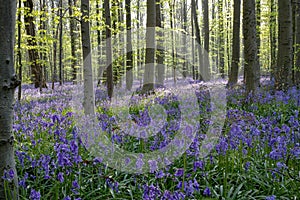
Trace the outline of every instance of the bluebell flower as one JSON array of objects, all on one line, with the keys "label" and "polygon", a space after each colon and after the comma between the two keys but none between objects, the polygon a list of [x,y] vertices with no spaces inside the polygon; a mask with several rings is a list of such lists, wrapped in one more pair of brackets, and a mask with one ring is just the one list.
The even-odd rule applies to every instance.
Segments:
[{"label": "bluebell flower", "polygon": [[275,200],[276,198],[276,196],[274,195],[270,195],[272,196],[267,196],[265,200]]},{"label": "bluebell flower", "polygon": [[30,196],[29,198],[32,200],[40,200],[41,196],[39,191],[34,190],[36,189],[31,189]]},{"label": "bluebell flower", "polygon": [[210,187],[206,187],[204,190],[203,195],[206,196],[211,196],[211,192],[209,188]]}]

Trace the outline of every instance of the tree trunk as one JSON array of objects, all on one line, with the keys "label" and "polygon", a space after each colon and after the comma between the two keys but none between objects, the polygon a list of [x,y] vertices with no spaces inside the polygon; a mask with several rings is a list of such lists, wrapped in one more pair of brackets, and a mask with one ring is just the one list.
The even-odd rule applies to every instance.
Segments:
[{"label": "tree trunk", "polygon": [[296,41],[295,61],[295,83],[299,88],[300,86],[300,0],[297,0],[296,3],[297,3],[296,8]]},{"label": "tree trunk", "polygon": [[84,87],[84,100],[83,104],[84,108],[84,111],[86,115],[94,115],[95,111],[95,102],[94,85],[93,72],[92,67],[91,48],[90,35],[89,14],[89,0],[81,0],[81,11],[82,15],[81,24],[81,33],[82,43],[83,61],[83,65]]},{"label": "tree trunk", "polygon": [[[208,0],[202,0],[203,11],[203,15],[204,31],[204,46],[203,59],[204,64],[205,74],[202,75],[204,75],[206,80],[209,80],[210,78],[210,69],[209,52],[209,16]],[[203,73],[202,71],[201,73]]]},{"label": "tree trunk", "polygon": [[109,0],[104,0],[104,10],[105,14],[106,34],[106,71],[107,87],[108,95],[110,99],[112,98],[113,90],[113,77],[112,58],[112,53],[111,34],[111,24],[110,11],[110,7]]},{"label": "tree trunk", "polygon": [[157,48],[157,52],[156,56],[157,60],[157,68],[156,66],[157,72],[157,84],[160,85],[164,85],[165,73],[164,59],[163,40],[163,30],[161,13],[162,1],[160,0],[156,0],[156,27],[158,28],[157,33],[158,37]]},{"label": "tree trunk", "polygon": [[247,94],[254,93],[259,84],[259,79],[257,71],[258,70],[257,53],[256,29],[256,25],[255,4],[255,0],[244,0],[243,3],[243,27],[244,45],[244,49],[245,69],[246,91]]},{"label": "tree trunk", "polygon": [[292,59],[293,48],[292,43],[293,39],[292,38],[292,12],[291,1],[289,0],[287,1],[279,1],[278,4],[278,42],[277,67],[275,79],[276,89],[281,90],[286,90],[289,86],[291,83],[291,68],[293,66]]},{"label": "tree trunk", "polygon": [[219,73],[220,73],[222,78],[225,78],[225,69],[224,52],[225,48],[224,35],[224,25],[223,8],[223,0],[219,0],[218,3],[218,24],[219,28],[218,39],[219,61],[220,62],[216,65],[219,65]]},{"label": "tree trunk", "polygon": [[[11,181],[0,178],[0,200],[11,199],[18,199],[18,182],[15,164],[14,153],[14,138],[12,134],[13,110],[14,93],[15,89],[20,83],[15,74],[14,69],[14,47],[15,29],[16,7],[16,0],[6,1],[8,0],[0,0],[0,15],[1,13],[0,22],[0,68],[0,173],[2,178],[3,174],[5,177],[5,171],[13,170],[14,174],[14,177],[9,177],[8,173],[6,173],[7,176]],[[6,181],[8,181],[8,187],[5,192]],[[8,196],[5,195],[8,193]]]},{"label": "tree trunk", "polygon": [[231,86],[236,84],[238,80],[239,63],[240,57],[240,18],[241,4],[241,0],[234,0],[234,10],[233,29],[233,39],[232,48],[232,58],[230,74],[229,78],[228,85]]},{"label": "tree trunk", "polygon": [[192,9],[194,25],[196,37],[196,40],[197,44],[196,44],[198,51],[198,59],[200,74],[198,71],[199,75],[198,78],[200,79],[198,80],[204,81],[207,77],[204,76],[204,66],[203,59],[202,46],[201,39],[200,30],[198,22],[198,18],[196,10],[196,0],[192,0]]},{"label": "tree trunk", "polygon": [[270,70],[271,68],[271,79],[273,79],[275,78],[276,70],[276,50],[277,46],[276,41],[276,15],[277,13],[275,7],[275,0],[271,0],[270,5],[270,10],[271,14],[270,19],[270,39],[271,63]]},{"label": "tree trunk", "polygon": [[[261,33],[261,0],[256,0],[256,20],[257,24],[256,28],[257,34],[256,33],[257,47],[258,54],[257,57],[258,61],[258,65],[260,65],[261,61],[260,63],[260,55],[261,41],[260,37]],[[260,77],[260,71],[259,72],[258,71]],[[260,69],[260,67],[258,68]]]},{"label": "tree trunk", "polygon": [[31,37],[27,40],[28,46],[32,47],[28,50],[30,64],[31,68],[31,71],[33,75],[33,81],[35,88],[36,88],[40,87],[40,91],[44,86],[46,89],[47,85],[43,80],[42,73],[42,67],[40,63],[39,62],[39,54],[36,48],[33,47],[37,46],[35,28],[34,19],[32,14],[33,10],[33,2],[32,0],[28,0],[24,2],[25,9],[26,7],[27,11],[25,15],[24,14],[24,18],[26,33]]},{"label": "tree trunk", "polygon": [[[21,45],[21,36],[22,38],[21,29],[21,12],[22,4],[22,0],[19,0],[18,5],[19,3],[18,18],[18,70],[19,68],[18,73],[19,79],[22,84],[22,62]],[[20,102],[22,93],[22,88],[21,83],[18,88],[18,99]]]},{"label": "tree trunk", "polygon": [[[52,82],[52,90],[54,90],[55,83],[57,80],[57,62],[56,64],[57,58],[57,44],[58,32],[58,28],[54,26],[56,25],[54,22],[53,32],[52,32],[54,40],[53,43],[53,65]],[[51,8],[53,12],[54,12],[55,5],[53,0],[52,2],[51,0]],[[52,21],[54,21],[54,17],[53,16]],[[59,16],[59,11],[57,13]],[[52,14],[54,15],[54,13]]]},{"label": "tree trunk", "polygon": [[131,28],[131,9],[130,0],[125,0],[126,18],[126,31],[127,29],[126,36],[126,76],[126,89],[130,91],[132,89],[133,79],[133,60],[132,47]]},{"label": "tree trunk", "polygon": [[70,26],[70,30],[71,48],[71,60],[72,76],[72,80],[75,85],[77,82],[77,63],[76,46],[76,40],[77,36],[76,31],[76,19],[74,19],[73,12],[73,8],[76,4],[76,0],[68,0],[69,8]]},{"label": "tree trunk", "polygon": [[147,92],[154,89],[154,80],[155,50],[155,36],[156,16],[156,1],[154,0],[147,0],[147,17],[146,28],[147,26],[146,35],[146,50],[145,67],[143,87],[143,92]]},{"label": "tree trunk", "polygon": [[182,46],[183,60],[184,58],[182,72],[184,78],[186,78],[188,73],[188,69],[187,54],[187,33],[187,1],[185,0],[183,0],[182,5],[182,28],[185,32],[186,33],[182,34]]},{"label": "tree trunk", "polygon": [[62,0],[60,0],[59,7],[59,48],[60,46],[59,51],[59,85],[62,85],[63,81],[63,65],[62,61],[63,57],[63,23],[62,25],[63,21],[63,14],[62,10],[63,10]]}]

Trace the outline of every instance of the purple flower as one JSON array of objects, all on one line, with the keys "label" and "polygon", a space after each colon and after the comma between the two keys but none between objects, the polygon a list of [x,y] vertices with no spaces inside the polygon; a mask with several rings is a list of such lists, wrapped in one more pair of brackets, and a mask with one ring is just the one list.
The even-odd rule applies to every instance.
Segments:
[{"label": "purple flower", "polygon": [[270,195],[272,196],[268,196],[267,195],[266,200],[275,200],[276,198],[276,196],[274,195]]},{"label": "purple flower", "polygon": [[157,161],[155,160],[150,160],[148,161],[150,168],[150,173],[153,173],[157,170],[158,166],[157,165]]},{"label": "purple flower", "polygon": [[70,196],[66,196],[63,200],[71,200],[71,197]]},{"label": "purple flower", "polygon": [[41,197],[40,192],[33,189],[31,189],[30,196],[29,198],[32,200],[40,200]]},{"label": "purple flower", "polygon": [[62,184],[64,181],[64,177],[62,172],[59,172],[57,176],[57,178]]},{"label": "purple flower", "polygon": [[179,168],[179,170],[178,168],[174,175],[177,177],[179,177],[183,176],[184,172],[184,169],[183,168]]},{"label": "purple flower", "polygon": [[210,187],[206,187],[204,190],[203,195],[206,196],[211,196],[211,192],[209,188]]},{"label": "purple flower", "polygon": [[195,162],[194,163],[194,168],[193,168],[195,172],[199,167],[202,171],[204,168],[204,162],[202,161],[197,161]]}]

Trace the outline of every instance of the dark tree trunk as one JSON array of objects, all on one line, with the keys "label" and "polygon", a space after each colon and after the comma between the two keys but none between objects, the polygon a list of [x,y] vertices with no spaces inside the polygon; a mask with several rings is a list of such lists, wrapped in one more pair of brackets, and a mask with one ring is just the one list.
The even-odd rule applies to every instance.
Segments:
[{"label": "dark tree trunk", "polygon": [[294,75],[295,83],[299,88],[300,86],[300,0],[297,0],[296,3],[296,12],[295,10],[296,18],[295,16],[296,21],[295,25],[296,33],[295,32],[296,37],[295,46],[296,46],[295,57],[295,73]]},{"label": "dark tree trunk", "polygon": [[[56,64],[57,60],[57,45],[58,31],[58,27],[55,27],[56,24],[54,24],[53,32],[52,32],[54,40],[53,43],[53,64],[52,81],[52,90],[54,90],[54,85],[57,80],[57,62]],[[51,6],[53,13],[54,11],[55,5],[53,0],[52,2],[51,0]],[[54,17],[53,16],[52,21],[54,21]],[[59,14],[59,11],[56,13]],[[54,16],[54,13],[53,14]]]},{"label": "dark tree trunk", "polygon": [[[19,0],[18,5],[19,5],[18,18],[18,76],[20,81],[22,84],[22,62],[21,45],[21,36],[22,38],[21,29],[21,12],[22,4],[22,0]],[[21,84],[20,84],[18,88],[18,99],[20,102],[22,93],[22,88]]]},{"label": "dark tree trunk", "polygon": [[76,4],[76,0],[68,0],[69,7],[70,25],[70,30],[71,48],[71,56],[72,56],[71,60],[72,76],[72,80],[75,85],[77,82],[77,62],[76,47],[76,43],[77,33],[76,35],[77,28],[76,23],[76,19],[74,19],[73,12],[73,8]]},{"label": "dark tree trunk", "polygon": [[246,94],[254,93],[259,84],[259,79],[257,71],[258,71],[257,51],[256,30],[256,23],[255,4],[255,0],[244,0],[243,3],[243,26],[244,48],[245,70],[246,90]]},{"label": "dark tree trunk", "polygon": [[60,46],[59,51],[59,84],[62,85],[63,81],[63,65],[62,61],[63,57],[63,19],[62,21],[63,17],[63,13],[62,11],[63,9],[62,0],[60,0],[59,7],[59,48]]},{"label": "dark tree trunk", "polygon": [[204,72],[200,72],[205,76],[206,81],[210,79],[210,70],[209,53],[209,19],[209,15],[208,0],[202,0],[203,10],[204,35],[204,49],[203,56]]},{"label": "dark tree trunk", "polygon": [[229,78],[228,85],[231,86],[236,84],[238,80],[239,63],[240,57],[240,18],[241,4],[241,0],[234,0],[234,9],[233,28],[233,33],[232,54],[232,58],[230,74]]},{"label": "dark tree trunk", "polygon": [[220,73],[222,78],[225,78],[225,69],[224,52],[225,48],[224,35],[224,24],[223,7],[223,0],[219,0],[218,3],[218,19],[219,25],[218,23],[219,28],[218,39],[219,61],[219,63],[217,64],[219,68],[219,73]]},{"label": "dark tree trunk", "polygon": [[111,35],[111,22],[110,11],[110,7],[109,0],[104,0],[104,9],[105,15],[106,33],[106,73],[107,87],[108,95],[110,99],[112,98],[113,90],[113,77],[112,58],[112,52]]},{"label": "dark tree trunk", "polygon": [[208,78],[203,75],[205,74],[204,69],[203,57],[202,46],[201,39],[200,30],[198,22],[198,18],[196,10],[196,0],[192,0],[192,9],[194,25],[196,37],[196,40],[197,44],[196,44],[198,52],[198,59],[200,74],[199,72],[196,74],[199,74],[198,79],[202,81],[205,81],[205,79]]},{"label": "dark tree trunk", "polygon": [[292,78],[291,75],[293,63],[292,62],[293,47],[292,40],[293,42],[292,35],[293,37],[292,30],[292,7],[291,2],[292,1],[289,0],[285,1],[279,1],[278,4],[278,41],[277,68],[275,78],[276,89],[281,90],[286,90],[289,86],[291,83]]},{"label": "dark tree trunk", "polygon": [[[6,169],[7,175],[9,178],[8,171],[13,169],[14,175],[10,183],[7,183],[8,187],[5,192],[5,181],[9,181],[0,178],[0,200],[11,199],[18,199],[18,182],[17,173],[15,165],[14,152],[14,137],[12,133],[13,113],[13,108],[14,94],[15,88],[21,83],[18,81],[14,71],[14,46],[15,30],[16,8],[16,0],[6,1],[8,0],[1,0],[0,3],[0,48],[0,95],[0,172],[2,178],[3,176]],[[5,195],[8,194],[9,196]]]},{"label": "dark tree trunk", "polygon": [[133,60],[132,47],[131,28],[131,9],[130,0],[125,0],[126,19],[126,31],[127,29],[126,36],[126,76],[126,89],[130,91],[132,89],[133,79]]},{"label": "dark tree trunk", "polygon": [[188,1],[184,0],[182,3],[182,27],[185,32],[186,33],[182,34],[182,51],[184,59],[183,64],[182,73],[184,78],[186,78],[188,73],[188,64],[186,56],[187,52],[187,34],[187,2]]},{"label": "dark tree trunk", "polygon": [[34,19],[32,15],[33,9],[33,2],[32,0],[28,0],[24,2],[24,6],[27,8],[27,12],[24,17],[25,26],[26,32],[30,37],[27,41],[29,46],[31,47],[28,51],[31,70],[33,77],[33,81],[35,88],[40,88],[41,91],[43,87],[46,88],[48,87],[43,79],[43,73],[41,64],[39,62],[39,54],[36,48],[33,47],[37,46],[36,38],[36,34],[35,29]]},{"label": "dark tree trunk", "polygon": [[143,92],[147,92],[154,89],[154,80],[155,50],[155,36],[156,16],[156,1],[154,0],[147,0],[147,19],[146,28],[147,26],[146,35],[146,50],[145,67],[143,87]]},{"label": "dark tree trunk", "polygon": [[270,10],[271,14],[270,19],[270,39],[271,63],[270,70],[271,68],[271,79],[273,79],[275,78],[276,68],[277,68],[276,65],[276,50],[277,46],[276,41],[276,12],[277,14],[275,7],[276,7],[275,2],[275,0],[271,0],[270,5]]}]

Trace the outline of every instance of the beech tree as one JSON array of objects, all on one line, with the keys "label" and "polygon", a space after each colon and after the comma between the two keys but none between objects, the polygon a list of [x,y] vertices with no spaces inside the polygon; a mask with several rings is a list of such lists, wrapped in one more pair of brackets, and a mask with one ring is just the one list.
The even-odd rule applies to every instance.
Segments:
[{"label": "beech tree", "polygon": [[293,63],[292,61],[293,47],[292,40],[293,42],[292,35],[293,37],[292,30],[292,4],[290,0],[286,1],[278,1],[278,41],[277,64],[277,68],[276,72],[275,79],[276,88],[280,90],[286,90],[291,83],[292,77],[291,75]]},{"label": "beech tree", "polygon": [[84,87],[84,111],[86,115],[94,115],[95,111],[94,109],[95,101],[95,97],[93,79],[92,61],[91,54],[90,30],[89,17],[89,0],[81,0],[81,10],[82,14],[81,25],[82,49],[83,55],[83,65]]},{"label": "beech tree", "polygon": [[145,92],[154,89],[154,72],[155,52],[155,47],[154,49],[155,43],[155,36],[156,16],[156,1],[154,0],[147,0],[147,22],[146,27],[147,25],[146,36],[146,50],[145,67],[143,87],[143,91]]},{"label": "beech tree", "polygon": [[18,187],[17,179],[14,156],[14,138],[12,133],[13,111],[14,92],[16,87],[20,84],[20,82],[15,74],[14,67],[14,45],[15,31],[16,9],[16,0],[7,1],[5,0],[0,0],[0,69],[0,176],[5,178],[5,173],[11,170],[15,173],[13,177],[9,177],[8,172],[6,177],[13,179],[12,182],[8,184],[8,191],[5,191],[4,184],[5,179],[0,177],[0,199],[18,199],[17,189]]},{"label": "beech tree", "polygon": [[244,51],[245,67],[245,71],[246,91],[248,95],[251,92],[255,92],[256,89],[259,85],[260,78],[258,73],[259,69],[257,54],[258,54],[257,48],[256,31],[256,21],[255,4],[255,0],[244,0],[243,3],[243,25],[244,47]]}]

